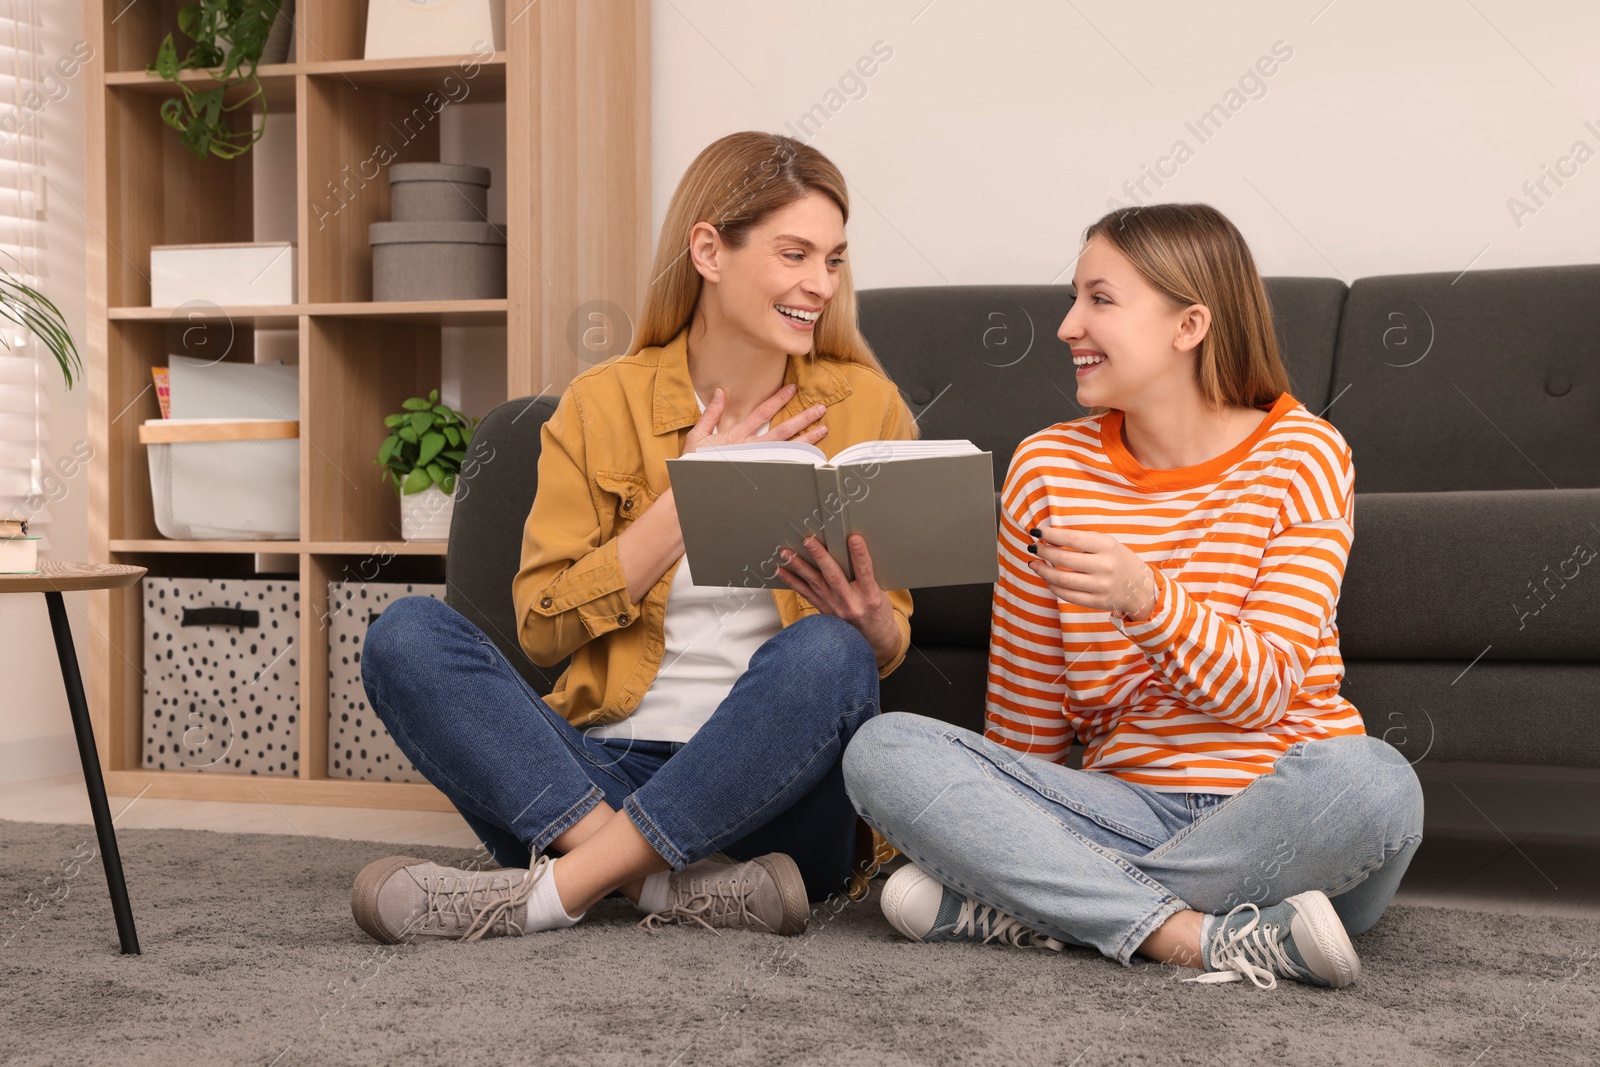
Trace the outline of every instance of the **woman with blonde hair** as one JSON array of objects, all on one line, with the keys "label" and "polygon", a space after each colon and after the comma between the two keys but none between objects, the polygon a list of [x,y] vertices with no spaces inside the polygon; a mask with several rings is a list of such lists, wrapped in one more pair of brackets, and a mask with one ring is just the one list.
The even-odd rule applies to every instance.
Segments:
[{"label": "woman with blonde hair", "polygon": [[[839,759],[853,732],[878,711],[878,679],[899,665],[909,645],[910,595],[878,588],[864,542],[850,544],[854,582],[813,539],[804,546],[811,557],[773,561],[787,589],[701,587],[691,576],[666,461],[709,445],[792,438],[832,452],[859,441],[914,437],[914,421],[858,330],[844,231],[850,205],[843,176],[820,152],[786,137],[750,132],[722,137],[693,161],[671,201],[633,349],[574,378],[542,431],[537,486],[513,590],[521,646],[536,664],[572,661],[547,697],[536,695],[484,634],[451,608],[426,596],[399,600],[369,629],[362,666],[369,701],[413,764],[448,795],[503,869],[469,872],[401,855],[372,862],[356,878],[351,907],[360,926],[381,941],[519,934],[570,926],[601,898],[620,891],[648,914],[643,923],[683,922],[793,934],[804,928],[808,905],[845,886],[855,858],[858,822],[843,788]],[[429,670],[416,671],[409,650],[429,647]]]},{"label": "woman with blonde hair", "polygon": [[[1017,447],[1003,489],[984,736],[911,714],[887,714],[862,726],[843,759],[847,788],[863,818],[912,861],[888,878],[881,905],[894,927],[916,941],[996,941],[1031,947],[1089,946],[1126,965],[1134,954],[1208,971],[1190,980],[1347,986],[1360,973],[1350,936],[1369,929],[1384,911],[1421,839],[1422,799],[1415,773],[1393,747],[1365,734],[1361,716],[1343,695],[1335,609],[1352,535],[1352,454],[1339,433],[1289,394],[1264,288],[1238,229],[1210,206],[1179,203],[1113,211],[1088,228],[1075,274],[1076,301],[1058,330],[1076,365],[1078,402],[1095,413],[1041,430]],[[1081,771],[1063,766],[1074,739],[1086,745]]]}]

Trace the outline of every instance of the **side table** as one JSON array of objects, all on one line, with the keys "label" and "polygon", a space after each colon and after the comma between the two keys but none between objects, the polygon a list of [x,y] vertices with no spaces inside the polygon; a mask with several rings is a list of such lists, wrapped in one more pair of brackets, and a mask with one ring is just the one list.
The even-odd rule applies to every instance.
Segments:
[{"label": "side table", "polygon": [[0,594],[34,592],[44,593],[73,724],[123,954],[140,954],[140,950],[125,882],[76,654],[62,593],[70,591],[113,589],[136,585],[147,572],[143,567],[107,564],[75,563],[41,560],[38,573],[0,574]]}]

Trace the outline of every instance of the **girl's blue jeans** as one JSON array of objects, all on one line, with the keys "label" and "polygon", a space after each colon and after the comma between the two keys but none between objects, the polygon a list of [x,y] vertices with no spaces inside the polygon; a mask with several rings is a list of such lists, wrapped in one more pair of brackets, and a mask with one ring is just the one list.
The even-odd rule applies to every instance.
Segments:
[{"label": "girl's blue jeans", "polygon": [[855,731],[878,711],[878,676],[873,652],[858,630],[835,616],[806,616],[761,645],[728,696],[687,743],[588,737],[545,704],[482,631],[456,611],[430,596],[396,600],[368,630],[360,663],[368,700],[410,762],[448,797],[502,867],[524,867],[602,801],[623,812],[674,870],[717,851],[739,860],[781,851],[795,859],[812,900],[820,900],[846,883],[854,860],[856,815],[844,788],[839,758]]},{"label": "girl's blue jeans", "polygon": [[1247,901],[1263,908],[1310,889],[1326,892],[1350,935],[1366,932],[1385,911],[1422,837],[1421,786],[1408,762],[1387,742],[1365,735],[1296,743],[1277,759],[1271,770],[1234,795],[1159,792],[1103,773],[1071,769],[1017,752],[972,732],[921,716],[891,712],[863,725],[850,744],[842,763],[847,790],[861,816],[920,868],[963,896],[970,896],[1062,941],[1092,948],[1123,963],[1173,914],[1189,909],[1218,916]]}]

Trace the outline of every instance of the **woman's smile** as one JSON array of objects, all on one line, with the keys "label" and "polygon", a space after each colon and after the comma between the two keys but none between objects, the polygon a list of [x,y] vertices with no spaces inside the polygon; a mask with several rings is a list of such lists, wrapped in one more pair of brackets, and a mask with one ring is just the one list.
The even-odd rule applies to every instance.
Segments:
[{"label": "woman's smile", "polygon": [[821,312],[822,308],[818,306],[794,304],[779,304],[774,307],[792,329],[802,332],[810,332],[814,329],[815,323]]}]

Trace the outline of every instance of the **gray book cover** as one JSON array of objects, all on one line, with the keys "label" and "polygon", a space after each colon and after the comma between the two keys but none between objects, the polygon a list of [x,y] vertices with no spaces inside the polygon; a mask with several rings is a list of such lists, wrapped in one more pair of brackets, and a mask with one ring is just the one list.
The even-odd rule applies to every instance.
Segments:
[{"label": "gray book cover", "polygon": [[859,532],[866,540],[878,583],[884,590],[992,582],[997,578],[997,533],[992,458],[988,452],[970,451],[962,454],[848,462],[840,465],[726,458],[671,459],[668,464],[686,550],[697,585],[788,588],[776,574],[783,546],[809,560],[801,542],[808,535],[818,536],[849,578],[855,579],[845,539]]}]

